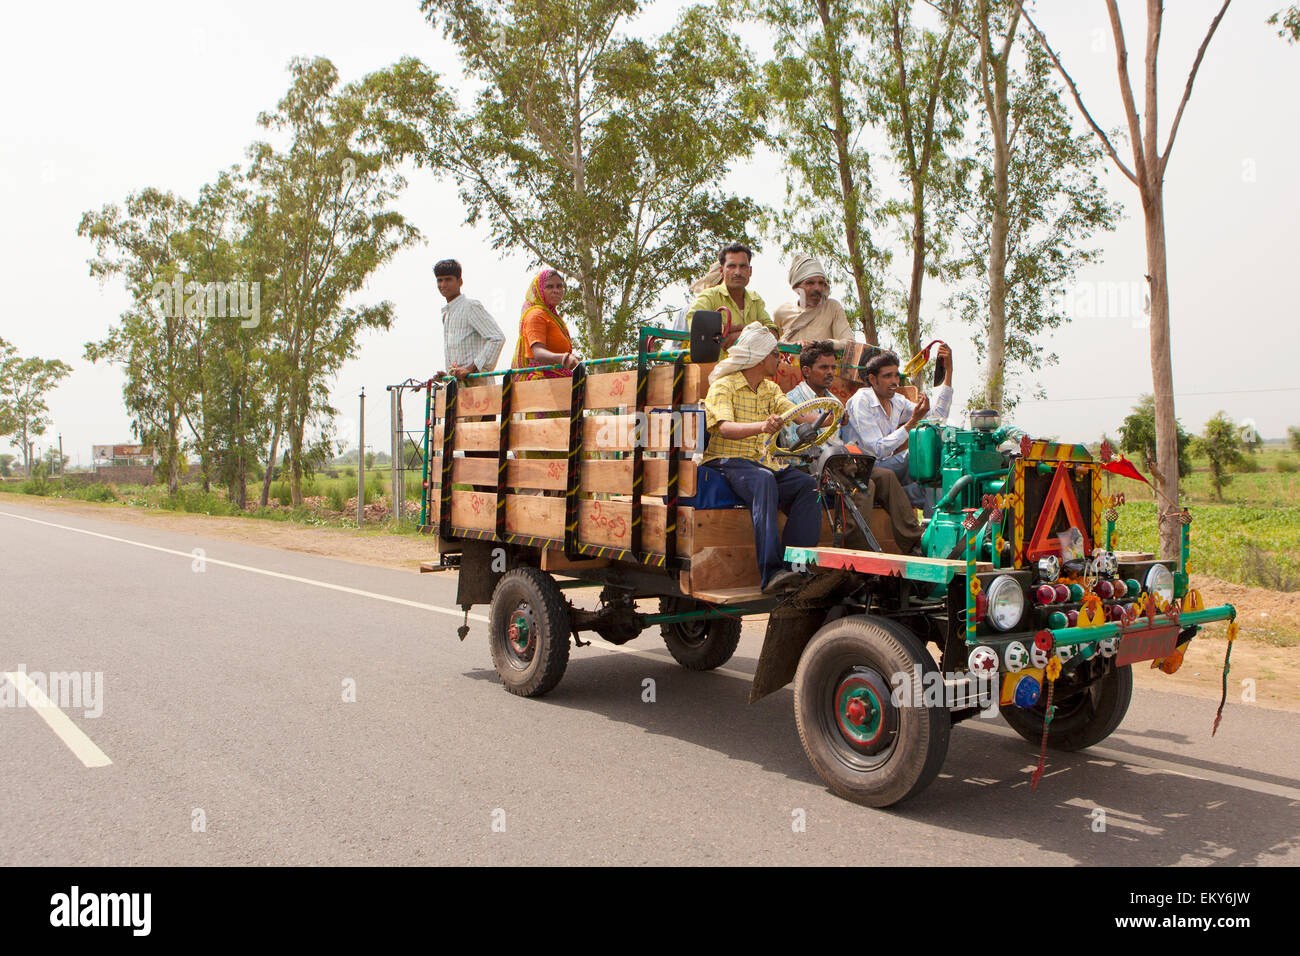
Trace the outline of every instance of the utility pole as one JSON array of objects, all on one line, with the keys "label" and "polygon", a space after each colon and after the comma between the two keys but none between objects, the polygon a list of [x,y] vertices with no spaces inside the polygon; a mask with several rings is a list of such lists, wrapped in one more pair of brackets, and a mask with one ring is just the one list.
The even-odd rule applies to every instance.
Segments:
[{"label": "utility pole", "polygon": [[64,467],[63,450],[61,432],[58,436],[59,448],[59,454],[58,465],[60,478],[62,477],[64,472]]},{"label": "utility pole", "polygon": [[390,468],[391,472],[391,485],[392,515],[395,522],[401,522],[404,493],[399,480],[399,458],[402,453],[402,433],[401,386],[389,386],[391,402],[390,410],[391,452]]},{"label": "utility pole", "polygon": [[364,494],[365,446],[364,437],[365,433],[364,424],[365,393],[363,388],[360,394],[359,441],[357,507],[357,525],[359,529],[362,527],[364,518]]}]

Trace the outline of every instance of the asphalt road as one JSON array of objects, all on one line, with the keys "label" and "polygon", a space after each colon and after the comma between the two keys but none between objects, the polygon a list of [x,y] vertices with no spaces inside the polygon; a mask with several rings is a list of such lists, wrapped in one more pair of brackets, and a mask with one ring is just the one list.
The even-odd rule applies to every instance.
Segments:
[{"label": "asphalt road", "polygon": [[[97,706],[67,706],[63,737],[0,678],[0,747],[9,765],[0,779],[0,864],[685,864],[1295,864],[1300,862],[1300,760],[1295,749],[1300,715],[1231,701],[1217,737],[1209,737],[1215,702],[1139,688],[1122,729],[1091,752],[1053,756],[1037,792],[1028,786],[1037,751],[999,721],[972,720],[955,727],[943,774],[924,793],[899,807],[876,811],[840,800],[821,783],[804,756],[795,728],[789,687],[752,706],[745,703],[762,631],[747,625],[738,654],[721,673],[693,674],[676,667],[654,631],[619,650],[599,641],[575,650],[562,684],[541,701],[516,698],[499,687],[485,642],[486,608],[476,608],[468,640],[458,642],[453,577],[414,574],[24,508],[0,502],[0,671],[33,676],[76,671],[103,676]],[[655,701],[643,701],[644,679],[655,680]]]}]

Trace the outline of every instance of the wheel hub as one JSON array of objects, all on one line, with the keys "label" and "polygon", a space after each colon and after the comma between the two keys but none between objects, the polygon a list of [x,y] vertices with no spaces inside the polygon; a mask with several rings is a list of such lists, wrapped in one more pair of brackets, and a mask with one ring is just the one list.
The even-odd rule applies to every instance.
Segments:
[{"label": "wheel hub", "polygon": [[526,604],[521,604],[511,616],[506,633],[506,650],[512,664],[519,667],[525,667],[532,660],[536,647],[536,628],[532,618],[532,609]]},{"label": "wheel hub", "polygon": [[867,668],[857,667],[842,676],[833,688],[831,704],[839,732],[846,744],[859,753],[876,754],[891,744],[889,731],[895,722],[891,718],[892,710],[887,686],[879,673]]}]

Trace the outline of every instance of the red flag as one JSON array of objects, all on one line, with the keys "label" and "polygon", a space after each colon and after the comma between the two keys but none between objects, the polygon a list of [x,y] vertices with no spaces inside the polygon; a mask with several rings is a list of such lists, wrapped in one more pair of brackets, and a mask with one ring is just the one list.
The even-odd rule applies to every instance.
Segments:
[{"label": "red flag", "polygon": [[1140,481],[1149,485],[1151,484],[1126,457],[1121,456],[1116,460],[1102,463],[1101,467],[1109,472]]}]

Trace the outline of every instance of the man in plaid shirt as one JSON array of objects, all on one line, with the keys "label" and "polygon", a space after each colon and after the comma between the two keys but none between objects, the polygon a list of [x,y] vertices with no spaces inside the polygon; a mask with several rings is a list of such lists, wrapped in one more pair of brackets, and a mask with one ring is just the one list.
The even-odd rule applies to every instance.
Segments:
[{"label": "man in plaid shirt", "polygon": [[442,309],[445,360],[447,364],[446,372],[461,380],[470,373],[494,370],[505,342],[505,337],[500,328],[481,303],[462,294],[462,267],[455,259],[444,259],[435,264],[434,271],[439,291],[448,302]]},{"label": "man in plaid shirt", "polygon": [[[816,546],[822,525],[815,480],[807,473],[781,463],[769,453],[766,438],[780,430],[782,416],[795,406],[773,381],[779,357],[775,335],[758,322],[746,326],[724,360],[710,373],[710,387],[704,403],[709,440],[703,462],[723,474],[734,492],[751,511],[763,593],[775,593],[798,585],[800,577],[784,560],[784,548]],[[783,536],[778,536],[777,509],[788,515]],[[810,413],[799,420],[813,421],[819,416]]]}]

